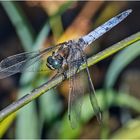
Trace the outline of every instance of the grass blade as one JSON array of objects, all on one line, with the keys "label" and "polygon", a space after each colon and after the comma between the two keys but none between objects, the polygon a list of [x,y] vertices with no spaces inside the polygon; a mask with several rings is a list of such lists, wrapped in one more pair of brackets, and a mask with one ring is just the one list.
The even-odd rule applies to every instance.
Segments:
[{"label": "grass blade", "polygon": [[24,14],[24,13],[20,7],[17,2],[13,1],[1,1],[1,3],[7,14],[9,18],[16,30],[18,36],[21,41],[21,42],[23,46],[26,50],[29,50],[30,47],[31,49],[34,41],[34,32],[25,15]]}]

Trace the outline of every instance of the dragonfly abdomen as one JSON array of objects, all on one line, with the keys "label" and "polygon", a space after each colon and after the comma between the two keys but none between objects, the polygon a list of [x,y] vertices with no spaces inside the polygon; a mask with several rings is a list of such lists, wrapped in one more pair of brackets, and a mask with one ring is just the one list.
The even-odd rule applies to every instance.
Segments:
[{"label": "dragonfly abdomen", "polygon": [[112,18],[97,28],[93,31],[89,33],[90,34],[84,36],[83,39],[84,40],[86,44],[90,44],[101,36],[108,31],[118,24],[128,16],[132,11],[130,8],[129,10],[127,10]]}]

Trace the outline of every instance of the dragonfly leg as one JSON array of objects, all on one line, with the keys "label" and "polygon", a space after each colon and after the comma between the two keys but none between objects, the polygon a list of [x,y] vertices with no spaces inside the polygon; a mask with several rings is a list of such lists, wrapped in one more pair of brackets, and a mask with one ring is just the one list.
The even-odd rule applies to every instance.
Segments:
[{"label": "dragonfly leg", "polygon": [[62,74],[63,74],[63,78],[66,79],[67,79],[67,75],[65,70]]}]

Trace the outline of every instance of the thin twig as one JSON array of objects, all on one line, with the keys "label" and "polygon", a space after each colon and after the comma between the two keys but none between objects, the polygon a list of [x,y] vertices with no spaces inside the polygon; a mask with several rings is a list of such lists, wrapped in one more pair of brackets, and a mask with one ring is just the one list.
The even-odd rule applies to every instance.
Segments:
[{"label": "thin twig", "polygon": [[[24,96],[18,100],[8,106],[2,110],[0,112],[0,121],[4,120],[5,118],[19,109],[35,99],[41,95],[47,92],[47,91],[61,83],[64,79],[63,77],[65,76],[61,75],[58,75],[57,77],[52,80],[49,81],[45,83],[39,87],[35,89],[28,94]],[[87,61],[88,61],[88,66],[89,66],[93,65],[102,60],[113,54],[122,49],[140,40],[140,32],[137,33],[123,40],[118,43],[115,44],[101,52],[100,52],[94,56],[90,57]],[[79,71],[80,71],[86,68],[86,64],[85,63],[80,67]],[[73,75],[73,72],[69,73],[69,71],[66,72],[68,78]]]}]

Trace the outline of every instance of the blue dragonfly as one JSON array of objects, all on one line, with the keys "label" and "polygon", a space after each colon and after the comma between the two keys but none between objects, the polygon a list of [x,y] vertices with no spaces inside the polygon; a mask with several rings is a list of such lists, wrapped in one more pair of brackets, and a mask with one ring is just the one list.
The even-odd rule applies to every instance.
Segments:
[{"label": "blue dragonfly", "polygon": [[[44,65],[52,70],[57,70],[56,74],[52,79],[59,74],[63,74],[66,79],[65,71],[69,71],[73,76],[69,78],[69,87],[68,110],[68,116],[72,127],[74,128],[79,119],[81,111],[82,102],[82,98],[84,94],[84,91],[80,85],[80,83],[77,84],[76,75],[77,72],[82,63],[86,63],[87,67],[86,68],[87,78],[90,86],[90,90],[89,95],[91,104],[96,115],[98,121],[101,121],[101,113],[100,108],[97,101],[94,87],[91,78],[89,71],[85,52],[83,51],[92,43],[101,36],[108,31],[125,19],[132,11],[133,10],[129,9],[112,18],[88,34],[84,36],[77,39],[67,41],[51,47],[49,47],[41,51],[27,52],[22,53],[11,56],[4,59],[0,62],[0,79],[2,79],[15,74],[17,73],[21,73],[27,70],[28,71],[33,71],[39,69],[33,65],[37,64],[39,62],[43,62]],[[46,69],[40,69],[41,72],[45,70]]]}]

